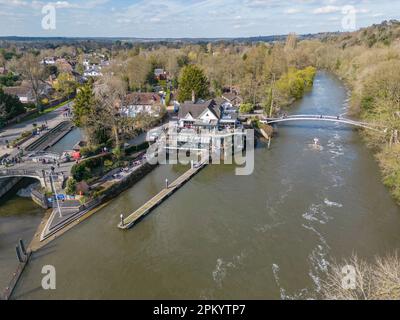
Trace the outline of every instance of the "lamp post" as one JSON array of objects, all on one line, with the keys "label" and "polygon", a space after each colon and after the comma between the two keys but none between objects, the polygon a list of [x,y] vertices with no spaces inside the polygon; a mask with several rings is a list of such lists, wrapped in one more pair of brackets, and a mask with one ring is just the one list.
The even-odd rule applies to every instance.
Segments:
[{"label": "lamp post", "polygon": [[61,218],[63,217],[62,214],[58,198],[58,196],[56,188],[54,184],[53,175],[55,169],[53,166],[51,169],[50,178],[51,184],[54,191],[55,196],[58,210],[59,214],[60,219]]}]

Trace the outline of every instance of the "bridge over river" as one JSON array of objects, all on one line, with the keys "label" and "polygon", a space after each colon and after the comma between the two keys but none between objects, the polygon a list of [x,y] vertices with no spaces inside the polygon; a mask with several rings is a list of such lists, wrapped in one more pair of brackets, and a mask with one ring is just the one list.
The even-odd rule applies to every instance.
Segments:
[{"label": "bridge over river", "polygon": [[[70,174],[74,162],[60,164],[59,168],[53,164],[44,164],[32,162],[25,162],[27,163],[17,164],[11,167],[0,167],[0,179],[12,178],[16,177],[27,178],[32,178],[38,180],[43,188],[51,189],[52,181],[57,188],[62,187],[65,180]],[[51,169],[54,167],[54,170]]]},{"label": "bridge over river", "polygon": [[311,121],[329,122],[340,123],[353,126],[384,133],[387,130],[381,126],[375,125],[368,123],[344,118],[340,116],[320,115],[305,115],[295,115],[285,116],[273,118],[265,118],[261,120],[261,123],[270,124],[275,124],[288,122]]}]

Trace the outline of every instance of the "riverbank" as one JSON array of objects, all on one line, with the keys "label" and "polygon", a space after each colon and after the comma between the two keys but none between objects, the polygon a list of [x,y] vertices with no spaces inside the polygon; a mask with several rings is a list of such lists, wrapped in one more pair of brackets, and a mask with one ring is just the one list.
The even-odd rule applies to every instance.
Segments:
[{"label": "riverbank", "polygon": [[368,45],[364,42],[360,41],[368,31],[379,34],[384,33],[386,28],[398,28],[394,26],[375,26],[368,28],[362,33],[356,32],[347,39],[340,37],[334,37],[325,43],[322,43],[315,58],[315,64],[319,67],[330,71],[337,75],[346,82],[351,92],[349,107],[349,114],[370,123],[380,125],[387,129],[386,134],[380,135],[372,134],[366,131],[361,133],[366,144],[374,153],[380,167],[383,183],[388,187],[396,201],[400,204],[400,173],[399,148],[400,113],[398,96],[400,79],[400,57],[398,44],[390,33],[384,44],[378,35],[374,44]]},{"label": "riverbank", "polygon": [[[377,114],[372,110],[365,109],[362,105],[365,98],[361,95],[363,84],[355,82],[360,79],[352,81],[340,71],[336,71],[335,73],[346,85],[349,95],[349,114],[366,122],[379,125],[386,129],[385,134],[378,134],[365,130],[360,132],[360,134],[366,144],[374,154],[375,158],[379,165],[382,178],[382,182],[390,191],[396,201],[400,206],[400,142],[398,138],[397,128],[400,128],[400,119],[396,120],[396,116],[392,119],[393,114],[389,115]],[[375,97],[370,99],[380,98],[377,93]],[[367,79],[371,81],[372,79]]]},{"label": "riverbank", "polygon": [[57,208],[54,208],[50,214],[46,216],[39,227],[32,245],[32,250],[38,250],[63,234],[70,229],[91,216],[100,209],[103,208],[106,203],[131,187],[156,167],[145,162],[137,166],[119,178],[111,181],[107,178],[102,185],[103,190],[101,193],[97,193],[95,198],[79,207],[75,210],[64,212],[64,208],[60,208],[64,216],[59,218],[59,213]]}]

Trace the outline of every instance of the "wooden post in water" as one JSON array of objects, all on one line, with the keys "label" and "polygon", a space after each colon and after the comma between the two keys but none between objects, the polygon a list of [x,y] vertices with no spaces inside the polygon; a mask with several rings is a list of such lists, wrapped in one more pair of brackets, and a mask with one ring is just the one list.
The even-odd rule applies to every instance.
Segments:
[{"label": "wooden post in water", "polygon": [[19,246],[17,244],[16,249],[16,254],[18,259],[20,263],[24,262],[24,261],[21,254]]},{"label": "wooden post in water", "polygon": [[22,253],[26,256],[27,254],[26,249],[25,247],[22,239],[20,239],[19,242],[19,246],[21,250]]}]

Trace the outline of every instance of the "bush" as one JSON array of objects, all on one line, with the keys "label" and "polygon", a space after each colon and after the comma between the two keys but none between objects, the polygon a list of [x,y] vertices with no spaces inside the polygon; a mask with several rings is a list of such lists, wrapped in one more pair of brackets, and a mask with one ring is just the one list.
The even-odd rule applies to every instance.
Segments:
[{"label": "bush", "polygon": [[69,195],[75,195],[76,191],[77,181],[73,178],[70,177],[67,182],[66,193]]},{"label": "bush", "polygon": [[244,103],[246,104],[241,104],[239,108],[240,113],[249,113],[253,112],[254,108],[254,105],[249,103]]},{"label": "bush", "polygon": [[74,165],[71,170],[71,173],[74,179],[78,182],[85,180],[89,180],[95,176],[96,169],[100,169],[99,175],[103,173],[102,167],[104,167],[104,162],[107,160],[112,160],[112,154],[105,154],[101,155],[88,159],[84,160],[79,163]]},{"label": "bush", "polygon": [[125,154],[128,155],[135,154],[133,153],[139,152],[148,148],[149,147],[149,143],[147,142],[145,142],[141,144],[136,146],[131,146],[125,149]]},{"label": "bush", "polygon": [[108,159],[104,161],[104,166],[108,168],[111,168],[114,164],[115,163],[111,160],[108,160]]},{"label": "bush", "polygon": [[97,146],[92,146],[82,147],[80,150],[81,155],[84,157],[89,157],[97,155],[102,152],[105,146],[106,145],[95,145]]},{"label": "bush", "polygon": [[[394,254],[383,257],[376,257],[374,262],[370,263],[360,259],[354,254],[350,260],[344,260],[341,264],[335,263],[329,268],[326,279],[321,282],[321,291],[323,298],[330,300],[396,300],[400,299],[400,261],[397,251]],[[349,266],[354,267],[354,288],[349,289],[343,286],[344,275],[343,270]]]}]

